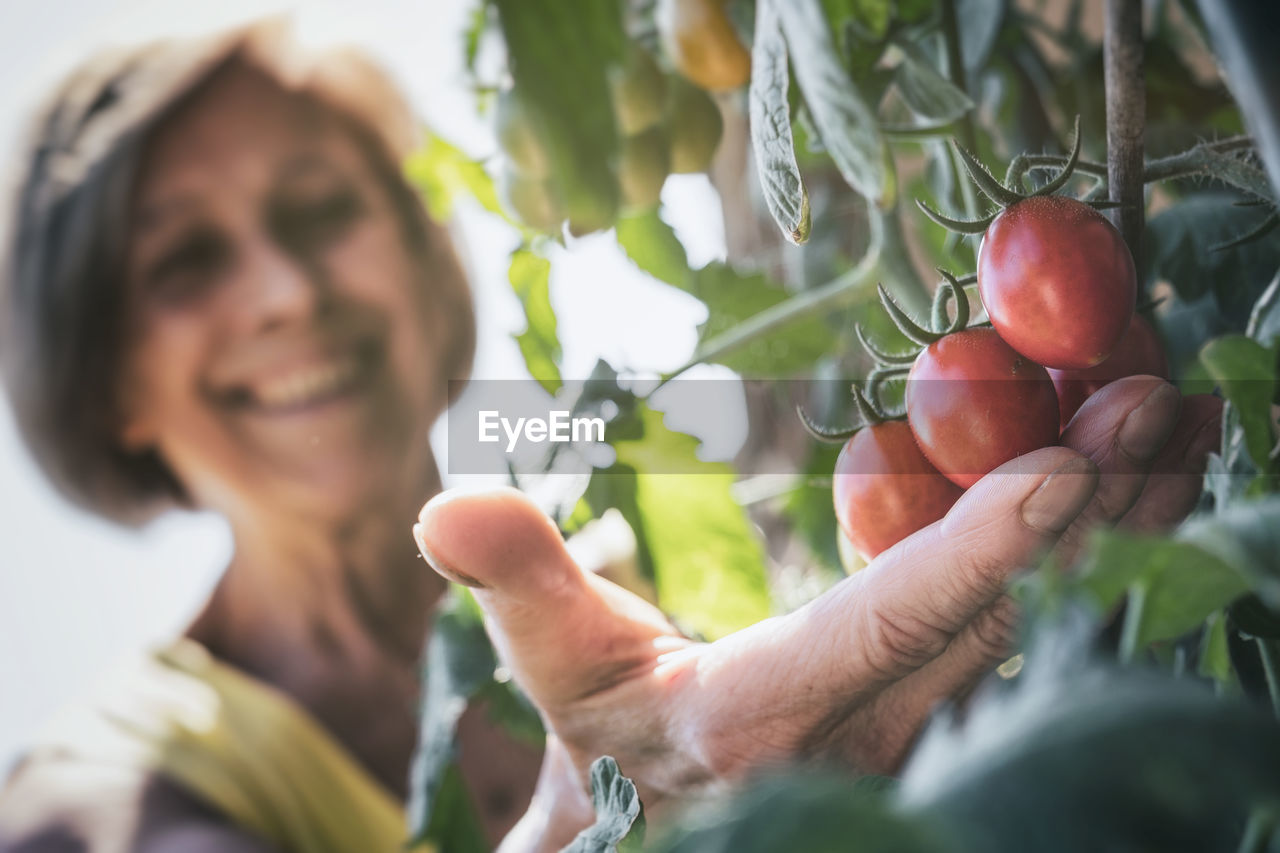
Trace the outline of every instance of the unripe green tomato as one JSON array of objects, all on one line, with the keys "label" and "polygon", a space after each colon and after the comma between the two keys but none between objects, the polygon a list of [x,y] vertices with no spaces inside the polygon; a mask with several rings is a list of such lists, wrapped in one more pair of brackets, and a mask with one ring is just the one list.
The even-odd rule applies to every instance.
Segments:
[{"label": "unripe green tomato", "polygon": [[506,89],[499,94],[496,107],[496,133],[499,146],[514,165],[523,175],[533,178],[545,178],[550,175],[552,166],[551,151],[536,113],[516,89]]},{"label": "unripe green tomato", "polygon": [[658,203],[663,185],[670,170],[670,145],[665,128],[658,126],[623,140],[620,148],[618,175],[624,209],[639,210],[650,208]]},{"label": "unripe green tomato", "polygon": [[576,237],[611,228],[618,215],[620,200],[620,188],[616,178],[608,168],[601,168],[589,179],[583,179],[576,190],[570,193],[567,201],[568,227],[571,234]]},{"label": "unripe green tomato", "polygon": [[507,212],[530,228],[546,232],[557,232],[566,216],[566,211],[552,183],[546,179],[527,175],[517,169],[508,161],[499,177],[498,188],[500,199]]},{"label": "unripe green tomato", "polygon": [[703,91],[677,77],[668,80],[668,131],[670,138],[670,168],[672,173],[681,174],[704,172],[709,168],[723,132],[723,121],[716,103]]},{"label": "unripe green tomato", "polygon": [[608,76],[613,106],[620,135],[624,137],[633,136],[660,123],[664,118],[666,110],[666,78],[651,55],[640,46],[632,44],[623,63],[610,69]]}]

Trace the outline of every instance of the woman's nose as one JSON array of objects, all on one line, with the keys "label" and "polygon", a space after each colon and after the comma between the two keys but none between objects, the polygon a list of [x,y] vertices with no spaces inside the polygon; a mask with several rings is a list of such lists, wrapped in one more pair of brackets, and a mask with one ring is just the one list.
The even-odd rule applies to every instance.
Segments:
[{"label": "woman's nose", "polygon": [[252,241],[243,254],[243,279],[237,295],[243,319],[250,331],[259,331],[311,319],[329,297],[329,289],[319,265],[311,264],[272,240],[264,238]]}]

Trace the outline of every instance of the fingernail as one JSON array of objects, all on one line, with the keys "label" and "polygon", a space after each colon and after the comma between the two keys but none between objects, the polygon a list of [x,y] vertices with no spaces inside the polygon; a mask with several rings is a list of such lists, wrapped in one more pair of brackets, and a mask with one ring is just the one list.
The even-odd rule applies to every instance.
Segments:
[{"label": "fingernail", "polygon": [[422,524],[413,524],[412,532],[414,538],[423,557],[433,570],[450,581],[472,588],[484,589],[484,584],[472,577],[456,570],[446,564],[430,550],[425,541]]},{"label": "fingernail", "polygon": [[1168,383],[1161,383],[1134,409],[1128,414],[1117,435],[1118,446],[1129,457],[1137,461],[1147,461],[1154,458],[1169,438],[1177,422],[1177,415],[1181,402],[1181,396],[1177,389]]},{"label": "fingernail", "polygon": [[1066,529],[1085,507],[1093,495],[1097,484],[1098,470],[1092,461],[1084,457],[1077,457],[1061,466],[1049,474],[1037,490],[1024,501],[1021,508],[1023,523],[1035,530],[1050,533],[1059,533]]},{"label": "fingernail", "polygon": [[429,512],[458,497],[466,494],[466,490],[457,488],[443,490],[432,497],[431,497],[421,509],[418,518],[419,522],[424,521]]}]

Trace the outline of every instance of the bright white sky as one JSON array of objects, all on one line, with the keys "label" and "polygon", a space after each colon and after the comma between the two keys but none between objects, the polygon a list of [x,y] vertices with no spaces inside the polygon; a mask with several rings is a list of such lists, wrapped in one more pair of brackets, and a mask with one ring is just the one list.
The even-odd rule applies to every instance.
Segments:
[{"label": "bright white sky", "polygon": [[[0,400],[0,623],[0,774],[44,717],[79,691],[113,659],[174,632],[190,616],[229,555],[230,538],[217,518],[174,515],[139,533],[124,531],[70,508],[49,490],[14,435],[9,408]],[[285,8],[298,8],[298,35],[321,42],[337,40],[366,47],[390,68],[427,122],[480,157],[493,149],[488,132],[475,118],[461,78],[461,31],[470,0],[366,0],[358,4],[220,2],[216,4],[98,0],[45,0],[39,3],[9,3],[0,32],[0,148],[7,156],[28,110],[62,73],[97,47],[138,41],[158,34],[196,32]],[[552,298],[559,317],[567,377],[585,377],[598,357],[643,371],[670,369],[689,357],[704,310],[697,302],[638,273],[619,253],[610,235],[584,239],[553,263]],[[523,327],[522,315],[506,283],[506,254],[515,244],[515,233],[484,213],[464,210],[460,219],[481,321],[476,377],[509,378],[526,375],[510,335]],[[669,180],[664,196],[668,213],[697,265],[724,255],[723,234],[706,178],[685,176]],[[703,376],[732,375],[709,368]],[[218,6],[214,17],[199,6]]]}]

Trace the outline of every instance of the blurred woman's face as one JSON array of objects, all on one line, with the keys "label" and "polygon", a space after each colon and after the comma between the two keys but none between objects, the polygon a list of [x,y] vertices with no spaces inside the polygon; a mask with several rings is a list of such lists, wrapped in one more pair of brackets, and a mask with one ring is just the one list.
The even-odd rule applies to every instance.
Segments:
[{"label": "blurred woman's face", "polygon": [[432,309],[431,290],[388,194],[356,140],[333,115],[287,93],[259,72],[233,65],[159,127],[146,152],[135,190],[127,267],[128,288],[121,395],[126,446],[156,449],[198,504],[234,513],[269,508],[321,519],[341,517],[392,484],[419,490],[430,460],[425,431],[447,395],[440,376],[443,319]]}]

